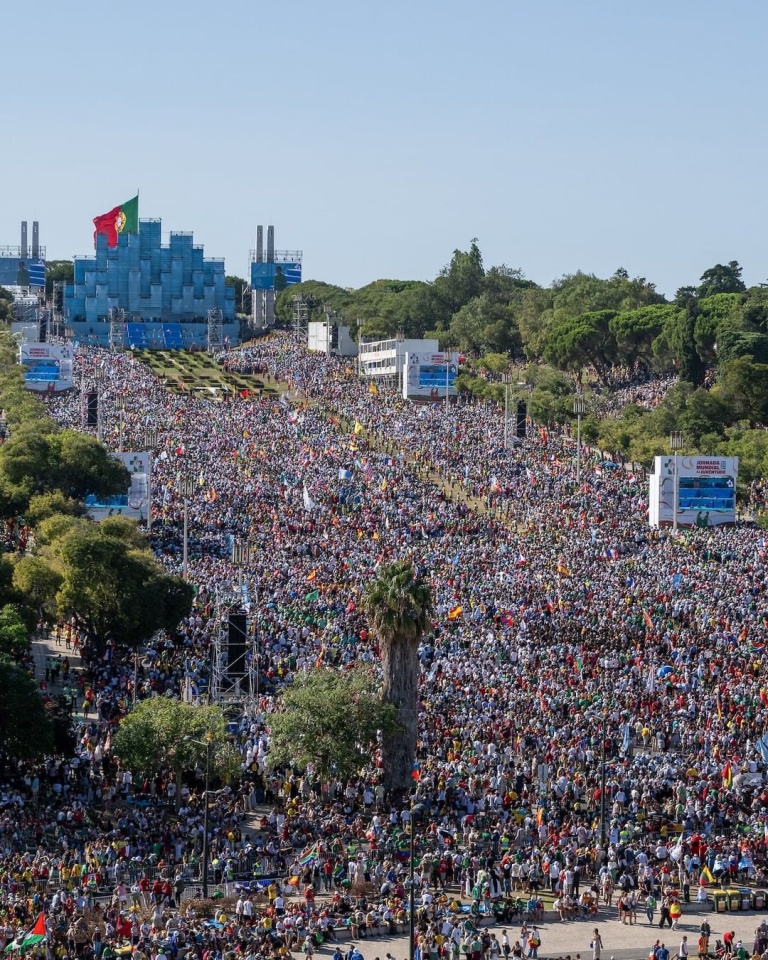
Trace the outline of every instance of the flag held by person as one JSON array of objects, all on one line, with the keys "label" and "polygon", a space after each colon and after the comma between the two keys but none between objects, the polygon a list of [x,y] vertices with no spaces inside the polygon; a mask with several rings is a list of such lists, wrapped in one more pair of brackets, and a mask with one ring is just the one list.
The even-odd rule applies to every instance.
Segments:
[{"label": "flag held by person", "polygon": [[38,916],[33,926],[25,933],[19,936],[6,947],[4,953],[18,952],[23,953],[40,943],[46,940],[47,936],[44,913],[42,911]]}]

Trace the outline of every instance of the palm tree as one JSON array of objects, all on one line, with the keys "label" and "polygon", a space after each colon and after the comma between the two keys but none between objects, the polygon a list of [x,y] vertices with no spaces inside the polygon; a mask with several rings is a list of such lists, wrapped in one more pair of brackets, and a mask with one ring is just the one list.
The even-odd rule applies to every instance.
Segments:
[{"label": "palm tree", "polygon": [[383,753],[385,784],[397,794],[404,794],[412,784],[417,738],[419,662],[418,645],[427,628],[432,607],[431,591],[428,585],[417,576],[411,563],[405,560],[398,560],[380,569],[376,579],[365,593],[364,604],[372,631],[379,643],[383,670],[383,699],[398,708],[397,726],[393,732],[384,736]]}]

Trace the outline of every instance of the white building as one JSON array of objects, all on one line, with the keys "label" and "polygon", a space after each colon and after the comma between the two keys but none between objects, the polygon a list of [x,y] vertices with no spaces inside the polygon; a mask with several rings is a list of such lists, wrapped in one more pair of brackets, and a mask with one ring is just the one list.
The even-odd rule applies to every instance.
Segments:
[{"label": "white building", "polygon": [[360,342],[358,355],[360,376],[372,381],[395,386],[399,393],[402,388],[403,372],[406,367],[406,358],[408,354],[435,353],[439,351],[438,340],[408,339],[399,336],[392,339],[364,342]]},{"label": "white building", "polygon": [[350,335],[349,327],[330,321],[312,321],[307,324],[308,338],[308,351],[319,352],[329,355],[343,356],[347,357],[356,356],[358,352],[357,344]]}]

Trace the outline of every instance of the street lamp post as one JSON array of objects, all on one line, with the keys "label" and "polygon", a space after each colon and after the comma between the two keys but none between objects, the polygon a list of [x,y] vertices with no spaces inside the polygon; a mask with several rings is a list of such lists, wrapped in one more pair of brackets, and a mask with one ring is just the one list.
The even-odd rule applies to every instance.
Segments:
[{"label": "street lamp post", "polygon": [[192,478],[184,475],[179,475],[177,482],[177,488],[180,495],[183,499],[183,544],[182,575],[183,579],[187,581],[188,575],[188,505],[194,489]]},{"label": "street lamp post", "polygon": [[673,486],[673,507],[672,530],[676,533],[678,529],[679,491],[678,454],[683,446],[683,436],[681,432],[673,430],[670,434],[670,444],[673,454],[674,465]]},{"label": "street lamp post", "polygon": [[580,391],[574,396],[573,407],[573,412],[577,418],[577,484],[580,484],[581,476],[581,419],[585,411],[585,403],[583,395]]},{"label": "street lamp post", "polygon": [[415,882],[414,871],[415,849],[415,819],[420,818],[425,808],[420,804],[411,805],[409,823],[410,830],[409,861],[409,960],[414,960],[415,948]]},{"label": "street lamp post", "polygon": [[117,407],[119,416],[118,439],[118,452],[122,454],[123,450],[124,413],[126,402],[124,397],[119,397],[117,401]]},{"label": "street lamp post", "polygon": [[605,816],[606,802],[606,733],[607,707],[604,707],[603,712],[601,728],[601,784],[600,807],[600,844],[601,854],[605,852],[606,834],[606,820]]},{"label": "street lamp post", "polygon": [[509,394],[511,379],[511,375],[508,373],[502,373],[502,380],[504,384],[504,419],[503,442],[504,449],[506,450],[508,446],[508,433],[509,411]]},{"label": "street lamp post", "polygon": [[154,450],[157,445],[158,437],[158,433],[157,428],[150,425],[146,425],[144,435],[144,446],[149,455],[148,463],[147,484],[147,532],[150,533],[152,524],[152,471],[154,455]]},{"label": "street lamp post", "polygon": [[205,784],[204,807],[204,816],[203,831],[204,829],[202,856],[203,860],[202,871],[202,885],[203,899],[208,899],[208,871],[209,849],[209,831],[208,827],[209,817],[209,785],[211,742],[210,737],[203,741],[199,741],[192,738],[187,738],[189,742],[205,747],[206,751]]}]

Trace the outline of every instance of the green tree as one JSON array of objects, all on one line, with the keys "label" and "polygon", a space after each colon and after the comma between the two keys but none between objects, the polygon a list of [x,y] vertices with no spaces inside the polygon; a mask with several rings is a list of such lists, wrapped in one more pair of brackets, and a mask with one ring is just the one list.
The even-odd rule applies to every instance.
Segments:
[{"label": "green tree", "polygon": [[52,299],[53,293],[53,285],[55,281],[62,281],[66,283],[74,283],[74,265],[73,261],[67,260],[54,260],[46,262],[45,281],[45,295],[48,300]]},{"label": "green tree", "polygon": [[700,284],[697,291],[699,297],[704,298],[723,293],[740,293],[745,291],[746,287],[742,279],[742,269],[737,261],[731,261],[726,265],[718,264],[704,271],[700,279]]},{"label": "green tree", "polygon": [[449,312],[453,314],[470,301],[481,294],[485,273],[481,254],[476,241],[472,240],[469,251],[454,250],[451,261],[441,272],[434,285],[439,295],[444,301]]},{"label": "green tree", "polygon": [[743,420],[747,421],[753,426],[759,425],[764,426],[768,425],[768,363],[754,363],[752,356],[746,355],[727,360],[719,370],[717,382],[711,394],[729,411],[729,420],[733,423]]},{"label": "green tree", "polygon": [[370,763],[378,732],[388,735],[396,731],[396,708],[383,701],[377,684],[371,674],[360,669],[348,672],[322,669],[297,678],[281,695],[278,708],[270,717],[270,750],[267,761],[271,767],[291,767],[302,771],[312,764],[318,777],[323,780],[335,778],[347,779],[357,774],[362,767]]},{"label": "green tree", "polygon": [[13,604],[6,604],[0,610],[0,653],[15,658],[22,656],[29,647],[29,633],[28,628],[17,607]]},{"label": "green tree", "polygon": [[615,341],[616,359],[619,364],[631,366],[639,362],[648,370],[654,366],[655,355],[653,349],[655,341],[660,337],[677,310],[674,304],[655,304],[615,315],[609,322],[609,329]]},{"label": "green tree", "polygon": [[66,496],[58,490],[46,493],[34,495],[29,500],[29,504],[24,512],[25,518],[31,526],[36,527],[44,520],[57,515],[84,516],[86,512],[84,505],[80,502]]},{"label": "green tree", "polygon": [[401,794],[411,786],[416,747],[417,731],[419,662],[418,645],[429,624],[432,602],[429,586],[416,574],[411,562],[399,560],[381,568],[365,594],[364,605],[372,631],[379,643],[383,672],[383,699],[397,709],[397,729],[383,736],[384,781],[392,789]]},{"label": "green tree", "polygon": [[32,677],[26,670],[5,654],[0,654],[0,752],[22,761],[40,759],[51,751],[53,744],[52,724]]},{"label": "green tree", "polygon": [[93,437],[71,430],[64,430],[55,434],[51,439],[54,475],[51,479],[52,486],[72,499],[84,500],[86,495],[111,496],[126,493],[130,486],[130,474],[124,465],[110,454],[103,445]]},{"label": "green tree", "polygon": [[511,304],[493,300],[487,293],[474,298],[459,309],[452,319],[450,331],[454,341],[462,351],[481,355],[488,351],[519,355],[523,349],[516,320],[514,308]]},{"label": "green tree", "polygon": [[[197,706],[162,696],[138,702],[128,715],[122,719],[113,741],[113,752],[135,777],[144,778],[151,777],[165,769],[173,771],[179,788],[185,773],[205,767],[207,749],[206,744],[210,744],[211,775],[227,780],[238,774],[242,760],[232,746],[224,713],[218,705]],[[181,797],[177,788],[176,803],[178,809]]]},{"label": "green tree", "polygon": [[760,332],[750,332],[730,330],[723,333],[719,339],[717,346],[719,365],[724,364],[731,360],[747,356],[752,357],[754,361],[760,364],[768,364],[768,335]]},{"label": "green tree", "polygon": [[53,619],[56,611],[56,595],[62,583],[62,575],[41,557],[27,554],[19,559],[13,569],[13,585],[19,591],[27,605],[36,612],[38,619],[42,618],[49,623]]},{"label": "green tree", "polygon": [[225,286],[235,289],[235,298],[236,310],[238,313],[245,312],[243,304],[243,296],[245,288],[248,284],[246,280],[240,277],[233,275],[227,275],[225,278]]},{"label": "green tree", "polygon": [[173,630],[190,609],[193,593],[191,585],[167,574],[148,548],[138,546],[121,536],[110,535],[110,528],[100,524],[64,526],[62,537],[53,540],[46,550],[45,558],[62,578],[56,597],[57,609],[60,615],[73,617],[80,628],[101,651],[109,640],[135,647],[145,642],[158,630]]},{"label": "green tree", "polygon": [[699,315],[699,304],[694,298],[688,299],[684,307],[671,316],[663,335],[677,363],[680,380],[699,386],[703,384],[706,374],[706,366],[697,349],[695,332],[697,319]]},{"label": "green tree", "polygon": [[543,357],[559,369],[576,371],[588,367],[592,367],[600,379],[604,379],[609,372],[616,356],[616,343],[611,331],[610,323],[617,316],[612,310],[582,313],[575,317],[567,317],[558,322],[551,328]]}]

